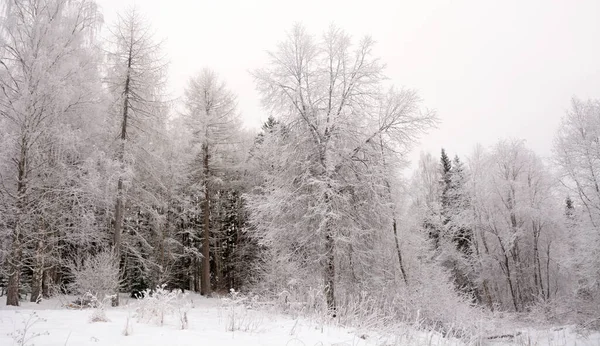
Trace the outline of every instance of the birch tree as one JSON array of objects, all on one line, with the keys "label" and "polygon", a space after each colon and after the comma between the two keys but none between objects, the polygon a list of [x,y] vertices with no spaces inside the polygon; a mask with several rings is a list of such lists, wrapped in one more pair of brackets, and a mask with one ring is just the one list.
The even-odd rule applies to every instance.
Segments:
[{"label": "birch tree", "polygon": [[[328,308],[334,315],[336,308],[336,280],[357,274],[353,269],[364,271],[362,257],[368,255],[376,229],[388,229],[392,221],[382,172],[384,153],[400,152],[412,143],[420,133],[434,124],[434,114],[420,111],[420,100],[413,90],[383,90],[383,65],[372,53],[374,41],[367,37],[354,44],[348,34],[333,26],[317,40],[298,24],[289,33],[287,39],[279,44],[277,50],[269,53],[270,65],[253,73],[265,106],[287,130],[276,160],[282,170],[275,173],[261,192],[250,197],[249,204],[253,213],[251,221],[262,236],[262,243],[270,247],[281,258],[293,259],[287,264],[300,265],[311,278],[315,268],[323,274],[323,294]],[[389,212],[381,214],[377,206]]]}]

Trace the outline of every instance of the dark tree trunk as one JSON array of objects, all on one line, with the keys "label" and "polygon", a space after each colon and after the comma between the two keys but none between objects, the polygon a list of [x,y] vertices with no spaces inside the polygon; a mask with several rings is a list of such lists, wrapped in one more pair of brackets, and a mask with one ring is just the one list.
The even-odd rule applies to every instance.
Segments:
[{"label": "dark tree trunk", "polygon": [[209,176],[209,151],[208,144],[204,143],[203,148],[204,179],[204,192],[205,192],[202,210],[203,216],[203,232],[202,253],[203,257],[202,260],[201,283],[201,294],[205,296],[211,296],[212,292],[211,290],[210,273],[210,198],[208,178]]},{"label": "dark tree trunk", "polygon": [[7,289],[7,305],[18,306],[19,302],[20,274],[21,276],[23,249],[23,222],[22,218],[25,210],[26,201],[27,171],[28,143],[27,139],[24,135],[21,139],[21,144],[20,157],[18,163],[17,199],[16,203],[17,211],[17,217],[14,230],[12,236],[11,253],[8,260],[9,264],[9,277]]},{"label": "dark tree trunk", "polygon": [[326,260],[325,267],[325,294],[326,298],[327,306],[331,315],[335,317],[336,313],[335,290],[335,256],[334,252],[335,246],[334,239],[331,233],[331,230],[328,229],[325,241]]},{"label": "dark tree trunk", "polygon": [[406,285],[408,285],[407,277],[404,266],[403,262],[397,234],[397,222],[395,218],[393,220],[393,230],[395,242],[400,269],[403,277],[403,279]]},{"label": "dark tree trunk", "polygon": [[550,298],[550,255],[551,243],[549,242],[547,246],[547,250],[546,269],[546,283],[547,281],[546,288],[546,300],[549,300]]},{"label": "dark tree trunk", "polygon": [[[118,263],[121,263],[121,238],[124,215],[124,190],[122,177],[119,177],[117,187],[117,196],[115,208],[114,241],[113,245],[115,257]],[[125,82],[123,108],[122,116],[123,115],[120,139],[121,139],[121,146],[119,154],[119,160],[121,165],[121,169],[124,169],[125,143],[127,136],[128,112],[129,108],[130,86],[130,72],[132,65],[132,51],[133,47],[130,46],[128,59],[127,74]],[[119,306],[118,288],[112,303],[113,306]],[[120,272],[124,272],[124,268],[120,268]]]},{"label": "dark tree trunk", "polygon": [[516,312],[519,312],[519,305],[517,302],[518,298],[517,297],[517,292],[516,292],[511,273],[510,268],[508,256],[504,253],[504,263],[506,270],[506,277],[509,288],[511,295],[512,301]]},{"label": "dark tree trunk", "polygon": [[[335,241],[330,216],[329,216],[332,209],[331,203],[332,204],[330,192],[332,187],[328,182],[327,189],[324,196],[325,206],[327,210],[327,214],[325,224],[325,252],[324,275],[324,282],[325,280],[324,291],[329,312],[332,317],[336,317],[335,286]],[[321,161],[323,168],[327,167],[324,153],[321,153]],[[327,178],[323,180],[328,180]]]},{"label": "dark tree trunk", "polygon": [[43,271],[42,280],[42,297],[46,299],[50,297],[50,287],[53,281],[53,273],[55,272],[55,268],[54,266],[52,267],[47,269]]},{"label": "dark tree trunk", "polygon": [[15,306],[19,306],[19,294],[20,278],[22,263],[22,235],[20,234],[20,230],[16,230],[13,236],[12,246],[12,250],[10,256],[8,260],[9,266],[9,276],[7,290],[7,305]]},{"label": "dark tree trunk", "polygon": [[200,292],[201,290],[200,277],[201,276],[200,269],[200,263],[197,257],[195,257],[193,263],[194,261],[194,291],[196,292]]},{"label": "dark tree trunk", "polygon": [[[325,284],[324,288],[327,305],[330,314],[334,317],[336,316],[335,287],[335,241],[332,228],[331,221],[330,219],[326,220],[325,239],[325,253],[324,274]],[[331,200],[329,192],[328,190],[325,194],[325,201],[328,214],[331,209]],[[331,189],[331,187],[328,183],[327,189]]]}]

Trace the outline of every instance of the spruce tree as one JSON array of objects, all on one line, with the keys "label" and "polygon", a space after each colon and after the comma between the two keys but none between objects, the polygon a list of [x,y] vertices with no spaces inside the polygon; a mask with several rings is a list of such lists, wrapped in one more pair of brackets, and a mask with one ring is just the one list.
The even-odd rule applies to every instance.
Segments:
[{"label": "spruce tree", "polygon": [[[442,236],[442,231],[450,220],[448,215],[450,207],[450,197],[449,195],[451,183],[451,172],[452,166],[451,161],[447,155],[445,150],[443,147],[441,150],[440,165],[439,196],[440,209],[436,211],[425,220],[424,227],[429,230],[429,236],[433,241],[434,245],[434,249],[438,249],[440,245],[440,241]],[[440,220],[441,224],[436,223],[435,219]]]},{"label": "spruce tree", "polygon": [[451,188],[451,177],[452,165],[451,161],[447,155],[445,149],[441,148],[441,153],[440,163],[441,169],[441,178],[440,182],[441,186],[441,199],[443,219],[445,224],[449,221],[447,216],[448,210],[451,206],[449,192]]},{"label": "spruce tree", "polygon": [[450,212],[449,218],[452,222],[450,226],[452,240],[456,247],[462,254],[467,256],[471,254],[472,232],[467,222],[464,222],[466,218],[470,203],[466,190],[465,184],[466,180],[463,165],[458,156],[455,156],[449,176],[449,187],[448,196]]}]

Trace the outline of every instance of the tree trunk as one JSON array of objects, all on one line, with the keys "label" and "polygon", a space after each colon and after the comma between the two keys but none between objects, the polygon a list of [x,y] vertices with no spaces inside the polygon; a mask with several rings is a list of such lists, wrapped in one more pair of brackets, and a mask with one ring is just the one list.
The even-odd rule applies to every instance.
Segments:
[{"label": "tree trunk", "polygon": [[44,257],[43,250],[44,246],[44,242],[41,238],[40,240],[38,240],[35,257],[35,262],[33,270],[32,280],[31,285],[31,290],[30,302],[37,302],[40,297],[41,299],[43,278],[44,264]]},{"label": "tree trunk", "polygon": [[199,292],[201,291],[200,276],[201,276],[200,269],[200,265],[199,261],[197,257],[195,257],[193,263],[194,261],[194,290],[195,292]]},{"label": "tree trunk", "polygon": [[408,285],[407,277],[404,266],[403,262],[397,234],[397,222],[395,218],[393,220],[393,229],[395,242],[400,269],[403,277],[403,279],[406,285]]},{"label": "tree trunk", "polygon": [[[117,198],[115,208],[114,242],[113,244],[115,257],[118,263],[121,264],[121,237],[124,215],[124,207],[123,203],[124,195],[123,180],[121,175],[118,180],[117,189]],[[120,140],[121,138],[121,146],[119,154],[119,159],[122,171],[124,168],[125,144],[127,136],[128,111],[129,107],[130,87],[130,72],[132,64],[132,47],[130,47],[129,52],[127,71],[127,74],[125,82],[123,108],[123,116]],[[113,306],[119,306],[119,296],[118,298],[119,289],[117,289],[116,295],[112,302]],[[123,267],[119,269],[123,272]]]},{"label": "tree trunk", "polygon": [[335,246],[334,239],[331,232],[328,228],[325,241],[326,262],[325,265],[325,293],[327,305],[330,314],[334,317],[336,316],[335,289],[335,256],[334,252]]},{"label": "tree trunk", "polygon": [[510,268],[509,258],[505,248],[501,242],[501,237],[497,236],[500,243],[500,247],[502,251],[504,259],[503,264],[502,268],[504,268],[505,275],[511,296],[515,311],[519,312],[519,309],[517,301],[517,297],[514,286]]},{"label": "tree trunk", "polygon": [[[400,268],[403,279],[406,285],[408,285],[407,277],[404,266],[398,239],[397,230],[397,221],[394,216],[392,222],[395,244]],[[391,186],[388,179],[385,179],[385,183],[390,201],[393,201],[392,196]],[[385,157],[383,141],[381,136],[379,136],[381,152],[382,156],[384,165],[385,167]],[[394,210],[391,211],[394,212]]]},{"label": "tree trunk", "polygon": [[27,172],[28,142],[26,136],[21,137],[21,147],[18,165],[17,198],[16,202],[17,212],[15,227],[13,232],[10,256],[8,260],[9,264],[9,277],[7,289],[7,305],[18,306],[19,302],[20,274],[21,276],[23,248],[23,230],[22,219],[25,209],[26,202]]},{"label": "tree trunk", "polygon": [[203,146],[204,179],[204,192],[205,192],[202,211],[203,215],[203,233],[202,254],[203,256],[202,261],[201,284],[201,294],[205,296],[211,296],[210,275],[210,199],[208,178],[209,176],[209,151],[208,145],[206,142]]},{"label": "tree trunk", "polygon": [[215,288],[215,290],[219,291],[222,287],[223,275],[223,268],[222,254],[217,245],[213,249],[212,254],[213,252],[214,266]]},{"label": "tree trunk", "polygon": [[533,223],[533,242],[534,264],[534,282],[538,295],[538,296],[545,297],[545,293],[543,281],[542,277],[540,256],[539,245],[539,241],[541,230],[541,226],[534,222]]},{"label": "tree trunk", "polygon": [[[327,211],[325,223],[325,257],[323,265],[324,273],[324,292],[329,313],[332,317],[336,317],[335,286],[335,241],[331,223],[330,214],[332,208],[331,205],[331,201],[330,192],[332,188],[328,182],[324,197],[325,205]],[[324,168],[328,166],[325,163],[325,155],[321,153],[321,161]]]},{"label": "tree trunk", "polygon": [[488,306],[492,312],[494,311],[494,307],[491,295],[488,288],[487,281],[488,280],[483,280],[482,285],[484,294],[486,298],[486,303],[487,301]]},{"label": "tree trunk", "polygon": [[11,255],[8,260],[9,266],[9,276],[7,290],[7,305],[15,306],[19,306],[19,294],[20,278],[22,263],[22,238],[20,226],[18,226],[13,235]]},{"label": "tree trunk", "polygon": [[[116,260],[119,265],[121,264],[121,238],[123,219],[123,182],[121,178],[119,178],[117,188],[117,199],[115,209],[115,223],[114,230],[113,249],[114,255]],[[112,304],[114,306],[119,306],[119,300],[118,295],[119,291],[118,288],[114,299],[113,297]],[[120,272],[123,273],[123,268],[120,268]]]},{"label": "tree trunk", "polygon": [[52,267],[43,271],[42,278],[42,297],[46,299],[50,297],[50,287],[53,281],[52,282],[53,273],[55,272],[55,268],[53,265]]},{"label": "tree trunk", "polygon": [[550,298],[550,255],[551,243],[549,242],[547,246],[547,251],[546,270],[546,282],[547,280],[546,289],[546,300],[549,300]]}]

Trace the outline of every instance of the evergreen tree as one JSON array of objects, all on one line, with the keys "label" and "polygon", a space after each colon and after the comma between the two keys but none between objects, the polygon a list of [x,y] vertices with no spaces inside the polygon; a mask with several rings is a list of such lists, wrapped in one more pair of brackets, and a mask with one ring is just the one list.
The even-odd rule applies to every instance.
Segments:
[{"label": "evergreen tree", "polygon": [[473,236],[470,223],[472,219],[468,214],[470,210],[470,201],[466,187],[466,178],[463,165],[458,156],[455,156],[449,176],[449,187],[447,195],[449,210],[448,214],[449,222],[449,232],[456,247],[463,255],[469,256],[472,252],[471,245]]},{"label": "evergreen tree", "polygon": [[448,181],[446,217],[445,233],[448,241],[451,246],[450,263],[451,271],[455,285],[459,290],[474,297],[477,295],[474,279],[473,256],[472,244],[473,238],[473,219],[470,204],[470,200],[466,184],[466,179],[464,167],[458,156],[453,159]]},{"label": "evergreen tree", "polygon": [[441,205],[442,207],[443,221],[445,225],[449,220],[447,215],[452,206],[451,205],[451,200],[450,191],[452,183],[451,174],[452,176],[452,163],[446,153],[445,149],[441,148],[440,166],[441,176],[440,180],[441,190]]},{"label": "evergreen tree", "polygon": [[438,250],[440,246],[440,242],[445,235],[444,229],[450,220],[449,214],[451,207],[451,198],[450,194],[451,186],[451,176],[452,164],[443,147],[441,153],[439,167],[439,194],[436,198],[439,204],[439,209],[431,210],[429,215],[425,218],[424,227],[429,230],[428,234],[433,241],[434,249]]}]

